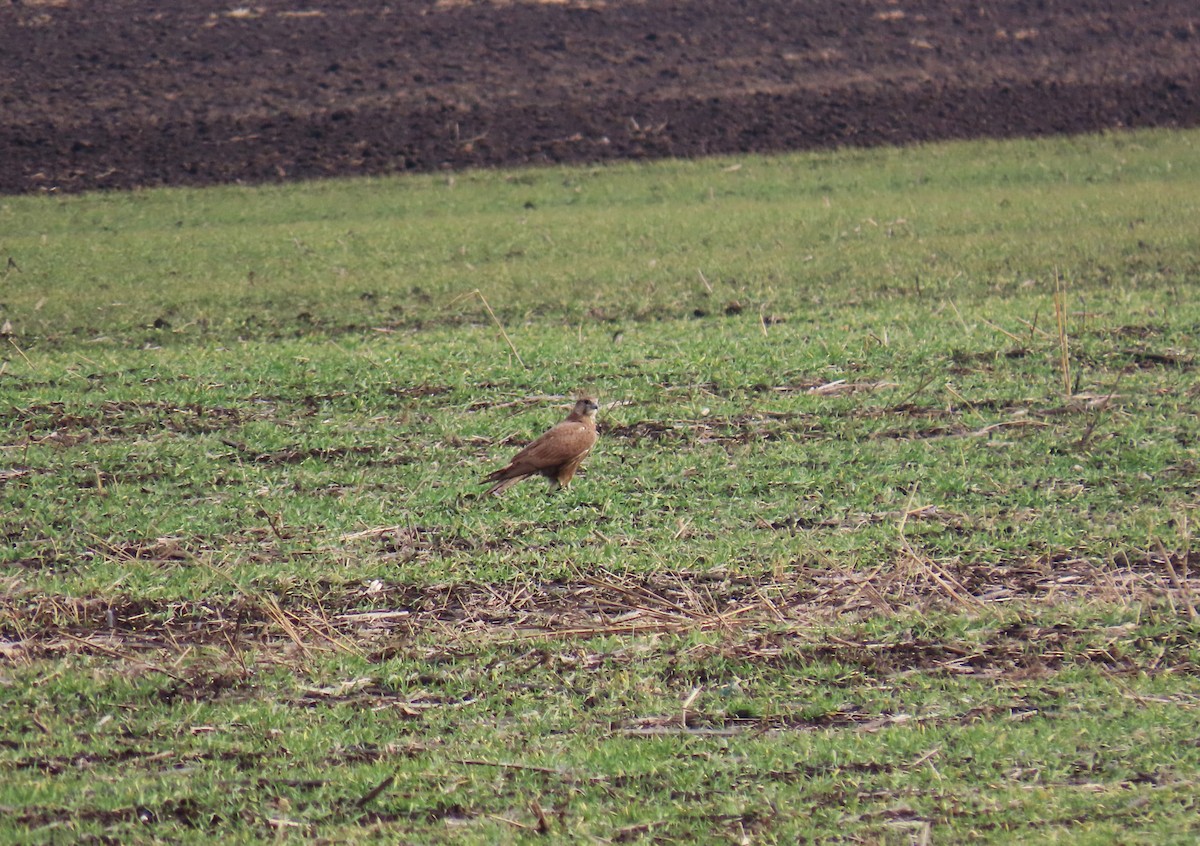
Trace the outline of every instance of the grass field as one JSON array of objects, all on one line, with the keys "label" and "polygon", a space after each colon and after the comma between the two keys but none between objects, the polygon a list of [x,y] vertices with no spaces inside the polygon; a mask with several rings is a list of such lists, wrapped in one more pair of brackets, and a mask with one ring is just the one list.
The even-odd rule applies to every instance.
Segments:
[{"label": "grass field", "polygon": [[[1195,541],[1200,462],[1200,132],[1149,132],[1082,138],[207,190],[0,198],[0,529],[0,843],[262,842],[969,843],[1184,844],[1200,839],[1200,552]],[[540,480],[484,500],[478,480],[557,419],[579,389],[600,396],[601,442],[570,489],[549,495]]]}]

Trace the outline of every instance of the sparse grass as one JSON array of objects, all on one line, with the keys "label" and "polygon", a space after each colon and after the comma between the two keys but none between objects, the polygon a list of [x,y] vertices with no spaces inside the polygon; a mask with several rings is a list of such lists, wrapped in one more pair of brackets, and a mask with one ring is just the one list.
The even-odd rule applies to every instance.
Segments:
[{"label": "sparse grass", "polygon": [[[1200,392],[1197,387],[1200,134],[1157,132],[1093,138],[569,170],[506,172],[263,188],[0,200],[0,319],[12,328],[0,366],[0,530],[0,841],[208,842],[216,826],[228,842],[516,842],[599,838],[615,842],[1184,843],[1197,839],[1200,558],[1195,543]],[[558,417],[567,395],[584,386],[601,394],[603,439],[570,491],[551,497],[531,482],[496,500],[477,500],[477,478]]]}]

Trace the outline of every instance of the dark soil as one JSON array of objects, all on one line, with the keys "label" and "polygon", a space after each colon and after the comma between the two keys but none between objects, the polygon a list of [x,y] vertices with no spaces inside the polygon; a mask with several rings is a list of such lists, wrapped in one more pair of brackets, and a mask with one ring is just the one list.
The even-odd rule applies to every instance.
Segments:
[{"label": "dark soil", "polygon": [[291,179],[481,166],[775,151],[848,145],[898,144],[950,138],[1028,136],[1127,127],[1200,125],[1200,12],[1194,0],[997,0],[550,0],[546,2],[253,0],[251,5],[206,0],[0,0],[0,193]]}]

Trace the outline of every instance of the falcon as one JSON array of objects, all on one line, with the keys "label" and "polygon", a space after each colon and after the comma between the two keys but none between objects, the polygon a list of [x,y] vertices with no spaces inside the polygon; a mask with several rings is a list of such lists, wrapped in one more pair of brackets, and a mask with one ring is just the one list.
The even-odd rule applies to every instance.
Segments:
[{"label": "falcon", "polygon": [[540,475],[550,480],[551,491],[568,486],[578,468],[597,440],[595,417],[598,406],[596,399],[591,397],[580,397],[567,418],[555,425],[516,454],[507,466],[491,473],[482,480],[480,484],[493,484],[486,494],[498,495],[525,478]]}]

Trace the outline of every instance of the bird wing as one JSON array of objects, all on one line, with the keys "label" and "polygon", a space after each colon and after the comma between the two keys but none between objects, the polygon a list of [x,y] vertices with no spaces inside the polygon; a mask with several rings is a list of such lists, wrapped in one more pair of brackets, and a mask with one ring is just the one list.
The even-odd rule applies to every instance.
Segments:
[{"label": "bird wing", "polygon": [[486,480],[493,480],[516,475],[529,475],[564,464],[576,458],[582,458],[594,445],[596,438],[595,430],[584,422],[568,420],[558,423],[515,455],[508,466],[489,475]]}]

